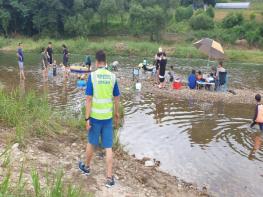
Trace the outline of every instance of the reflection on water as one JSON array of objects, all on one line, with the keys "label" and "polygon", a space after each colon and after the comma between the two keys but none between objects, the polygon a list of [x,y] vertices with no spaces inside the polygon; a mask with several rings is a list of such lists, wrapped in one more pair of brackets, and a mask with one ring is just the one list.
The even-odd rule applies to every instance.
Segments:
[{"label": "reflection on water", "polygon": [[[263,136],[262,133],[256,133],[253,138],[254,142],[253,148],[252,148],[250,153],[248,157],[249,160],[257,159],[261,161],[263,161],[263,160],[261,160],[255,156],[256,152],[262,147],[262,142],[263,138],[262,140]],[[262,153],[259,152],[259,154],[263,155],[262,154]]]},{"label": "reflection on water", "polygon": [[[187,181],[196,183],[200,186],[205,185],[218,196],[263,196],[263,190],[262,186],[263,180],[263,159],[262,136],[258,133],[248,128],[254,109],[253,105],[213,103],[209,102],[199,102],[192,100],[182,101],[175,97],[171,99],[156,97],[151,94],[145,95],[137,93],[132,95],[127,94],[123,96],[125,111],[125,123],[120,135],[121,141],[129,152],[139,157],[147,156],[161,161],[161,169]],[[20,96],[32,89],[47,95],[54,109],[79,115],[85,100],[85,91],[76,88],[76,79],[64,76],[59,69],[57,77],[49,76],[49,81],[43,81],[38,55],[32,56],[27,55],[25,66],[26,70],[26,81],[19,81],[18,71],[15,54],[0,54],[0,84],[9,90],[19,88]],[[254,89],[263,85],[263,67],[243,66],[234,65],[230,67],[226,66],[231,77],[230,86]],[[186,77],[192,68],[206,70],[207,68],[203,62],[170,59],[170,64],[178,64],[184,66],[174,66],[174,70],[177,75]],[[119,76],[132,77],[130,65],[139,63],[140,59],[123,57],[118,59],[121,64],[127,66],[120,68]]]},{"label": "reflection on water", "polygon": [[25,95],[25,80],[21,79],[20,78],[19,89],[19,94],[21,97]]},{"label": "reflection on water", "polygon": [[161,169],[191,182],[197,183],[200,186],[205,185],[218,196],[261,196],[263,192],[261,185],[256,183],[263,183],[262,171],[263,163],[263,155],[262,138],[260,134],[248,128],[254,108],[254,106],[235,104],[228,105],[220,103],[216,104],[200,102],[171,100],[165,98],[161,99],[148,94],[139,101],[135,102],[136,96],[128,95],[124,97],[125,113],[126,115],[124,127],[121,133],[121,142],[124,143],[126,150],[140,158],[145,156],[154,158],[161,161]]}]

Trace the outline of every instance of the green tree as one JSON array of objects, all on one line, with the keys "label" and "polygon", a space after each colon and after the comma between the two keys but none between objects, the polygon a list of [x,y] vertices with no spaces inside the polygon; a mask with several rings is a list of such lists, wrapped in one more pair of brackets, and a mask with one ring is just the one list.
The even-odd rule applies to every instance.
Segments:
[{"label": "green tree", "polygon": [[206,14],[204,13],[203,13],[196,15],[192,16],[192,18],[190,20],[190,24],[192,28],[192,29],[197,30],[206,30],[214,28],[214,24],[213,19]]},{"label": "green tree", "polygon": [[84,0],[85,9],[86,8],[90,8],[94,10],[96,12],[97,12],[101,2],[101,0]]},{"label": "green tree", "polygon": [[84,0],[74,0],[73,9],[74,7],[74,12],[78,12],[77,13],[82,11],[84,8],[85,7]]},{"label": "green tree", "polygon": [[116,8],[121,19],[121,23],[124,24],[124,17],[126,12],[125,7],[126,6],[125,3],[127,1],[123,0],[115,0],[116,4]]},{"label": "green tree", "polygon": [[214,10],[212,6],[209,6],[206,11],[206,14],[212,18],[214,18],[215,15]]},{"label": "green tree", "polygon": [[166,25],[165,17],[166,17],[164,10],[159,6],[157,5],[153,7],[148,7],[144,8],[139,4],[132,4],[131,8],[130,9],[130,15],[129,17],[131,29],[132,33],[136,35],[142,34],[142,33],[150,35],[150,39],[153,40],[160,40],[161,32],[165,29]]},{"label": "green tree", "polygon": [[101,22],[102,26],[106,28],[104,29],[107,29],[108,21],[108,17],[112,15],[114,15],[117,10],[117,8],[115,0],[101,0],[98,10],[99,16],[100,14]]},{"label": "green tree", "polygon": [[131,33],[135,35],[139,35],[139,34],[143,33],[143,25],[144,15],[145,13],[141,5],[139,4],[133,3],[135,4],[132,4],[130,9],[129,11],[129,15],[130,29]]},{"label": "green tree", "polygon": [[243,23],[244,19],[243,15],[240,13],[231,13],[227,15],[223,20],[223,27],[226,28],[231,28],[235,26],[241,25]]},{"label": "green tree", "polygon": [[83,15],[77,14],[79,15],[73,16],[66,18],[65,22],[65,26],[64,27],[66,33],[67,31],[67,35],[75,37],[78,36],[84,36],[84,37],[88,35],[90,30],[90,24],[88,23],[87,22]]},{"label": "green tree", "polygon": [[0,10],[0,17],[1,25],[4,31],[5,36],[8,36],[8,30],[10,19],[11,17],[9,12],[5,10]]},{"label": "green tree", "polygon": [[65,1],[59,0],[34,0],[33,8],[31,9],[35,12],[33,12],[33,27],[39,31],[37,32],[43,35],[48,35],[53,37],[57,37],[64,33],[64,21],[67,15],[70,15],[70,11],[71,7],[67,7],[64,3],[65,3]]},{"label": "green tree", "polygon": [[152,41],[155,40],[159,41],[161,37],[161,32],[165,29],[166,25],[166,23],[164,11],[160,6],[156,6],[152,7],[148,7],[145,9],[146,15],[145,13],[144,28],[145,33],[146,33],[150,34],[150,38]]},{"label": "green tree", "polygon": [[175,12],[175,15],[176,21],[180,22],[180,21],[189,19],[191,18],[193,14],[193,10],[192,6],[187,6],[189,7],[178,7]]}]

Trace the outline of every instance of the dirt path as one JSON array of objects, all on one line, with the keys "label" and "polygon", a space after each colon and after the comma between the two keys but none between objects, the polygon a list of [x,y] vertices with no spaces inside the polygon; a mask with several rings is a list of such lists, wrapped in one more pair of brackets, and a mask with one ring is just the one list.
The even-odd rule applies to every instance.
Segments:
[{"label": "dirt path", "polygon": [[[117,185],[110,189],[105,187],[105,163],[104,158],[95,156],[92,165],[92,171],[90,176],[85,176],[80,173],[77,167],[77,164],[80,159],[84,160],[84,152],[86,143],[84,133],[71,133],[69,132],[59,136],[42,139],[35,138],[30,140],[26,147],[22,148],[17,144],[13,144],[10,149],[10,158],[11,158],[9,166],[12,170],[12,177],[11,179],[14,186],[18,179],[18,175],[23,162],[24,168],[24,175],[26,183],[27,192],[33,193],[30,174],[33,169],[35,169],[39,172],[41,185],[45,183],[45,175],[47,172],[54,173],[60,170],[64,170],[64,181],[81,187],[85,193],[91,193],[99,197],[142,197],[146,196],[157,197],[161,196],[168,197],[179,196],[184,197],[201,196],[207,196],[206,191],[198,191],[192,184],[188,184],[174,177],[159,171],[157,167],[145,167],[144,161],[140,161],[131,156],[121,151],[115,151],[114,170],[117,181]],[[3,166],[4,161],[2,157],[0,159],[0,182],[2,181],[3,177],[10,168]],[[5,150],[5,146],[2,142],[0,145],[0,155]],[[1,138],[3,137],[3,129],[0,134]]]}]

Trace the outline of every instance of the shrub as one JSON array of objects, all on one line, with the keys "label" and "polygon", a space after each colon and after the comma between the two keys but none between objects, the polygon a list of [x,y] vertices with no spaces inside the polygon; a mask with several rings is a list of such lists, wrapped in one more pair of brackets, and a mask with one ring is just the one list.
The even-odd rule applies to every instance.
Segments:
[{"label": "shrub", "polygon": [[193,14],[193,10],[191,6],[187,6],[189,7],[178,7],[175,12],[175,15],[176,21],[180,22],[180,21],[189,19],[191,18]]},{"label": "shrub", "polygon": [[212,6],[209,6],[206,11],[206,14],[212,18],[214,18],[215,15],[214,10]]},{"label": "shrub", "polygon": [[234,44],[236,40],[243,38],[240,35],[242,31],[242,27],[238,26],[234,27],[236,28],[230,29],[222,29],[222,31],[218,32],[218,39],[223,42],[228,43]]},{"label": "shrub", "polygon": [[205,13],[204,9],[197,9],[194,13],[194,15],[204,14]]},{"label": "shrub", "polygon": [[259,25],[259,33],[262,38],[263,38],[263,24]]},{"label": "shrub", "polygon": [[223,27],[226,28],[231,28],[235,26],[240,25],[243,23],[244,19],[243,15],[240,13],[231,13],[227,15],[223,20]]},{"label": "shrub", "polygon": [[231,29],[229,30],[234,33],[231,33],[236,35],[236,40],[239,39],[243,39],[245,37],[246,29],[244,26],[236,26]]},{"label": "shrub", "polygon": [[263,38],[260,38],[258,43],[259,47],[263,48]]},{"label": "shrub", "polygon": [[245,39],[249,42],[250,45],[255,44],[260,40],[260,36],[259,31],[247,31],[245,35]]},{"label": "shrub", "polygon": [[191,27],[195,30],[201,30],[201,29],[205,30],[214,28],[214,24],[213,19],[205,14],[198,14],[200,15],[196,15],[191,18],[190,23]]},{"label": "shrub", "polygon": [[181,0],[180,3],[180,4],[184,6],[188,6],[192,5],[193,1],[192,3],[192,0]]},{"label": "shrub", "polygon": [[234,44],[235,40],[236,40],[235,36],[232,35],[234,34],[224,34],[220,36],[219,40],[225,42],[225,43],[229,43]]},{"label": "shrub", "polygon": [[65,21],[64,28],[68,35],[71,36],[87,36],[90,30],[90,26],[86,19],[81,15],[79,14],[75,16],[73,16],[67,17]]},{"label": "shrub", "polygon": [[40,136],[44,134],[49,134],[60,133],[62,126],[58,123],[62,121],[58,114],[54,113],[48,103],[47,98],[41,98],[37,96],[34,92],[30,92],[23,96],[19,94],[16,90],[15,92],[7,93],[2,90],[0,92],[0,120],[5,122],[7,126],[14,127],[16,132],[16,141],[20,143],[24,143],[28,136]]},{"label": "shrub", "polygon": [[228,0],[217,0],[216,3],[228,3]]},{"label": "shrub", "polygon": [[255,20],[256,18],[256,14],[255,13],[251,13],[250,16],[250,20]]}]

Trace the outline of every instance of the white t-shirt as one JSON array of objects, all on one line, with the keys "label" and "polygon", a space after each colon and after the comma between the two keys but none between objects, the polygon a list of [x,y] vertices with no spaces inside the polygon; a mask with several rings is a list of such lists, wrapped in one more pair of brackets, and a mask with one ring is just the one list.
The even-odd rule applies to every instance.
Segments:
[{"label": "white t-shirt", "polygon": [[216,76],[217,78],[219,76],[219,72],[226,72],[226,69],[222,67],[218,67],[217,69]]}]

